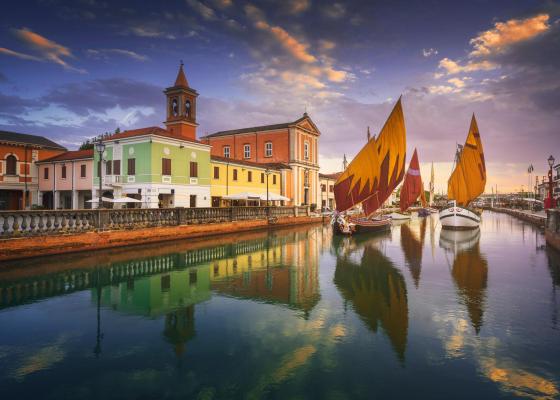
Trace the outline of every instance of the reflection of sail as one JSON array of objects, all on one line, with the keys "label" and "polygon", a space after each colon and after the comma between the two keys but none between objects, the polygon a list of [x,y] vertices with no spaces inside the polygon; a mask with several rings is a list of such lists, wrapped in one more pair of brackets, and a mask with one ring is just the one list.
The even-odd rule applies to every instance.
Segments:
[{"label": "reflection of sail", "polygon": [[407,341],[408,323],[408,314],[407,291],[405,281],[402,275],[394,266],[381,252],[371,245],[366,245],[360,265],[338,257],[334,278],[334,282],[345,299],[353,304],[354,309],[371,330],[377,332],[379,325],[383,328],[400,360],[404,360]]},{"label": "reflection of sail", "polygon": [[[403,250],[408,267],[410,271],[416,287],[418,288],[420,278],[422,258],[422,253],[423,243],[417,239],[411,230],[408,224],[404,224],[400,226],[401,232],[401,246]],[[425,219],[422,220],[425,224]]]},{"label": "reflection of sail", "polygon": [[452,268],[452,275],[457,287],[460,300],[467,308],[471,322],[477,334],[483,325],[483,314],[484,310],[487,284],[488,265],[486,260],[480,253],[479,244],[480,232],[477,228],[474,232],[470,231],[452,231],[442,230],[440,240],[442,247],[449,248],[451,245],[455,250],[455,256]]},{"label": "reflection of sail", "polygon": [[194,313],[194,305],[171,312],[165,315],[165,326],[163,334],[167,341],[169,341],[174,347],[176,355],[179,356],[184,353],[186,342],[195,336]]}]

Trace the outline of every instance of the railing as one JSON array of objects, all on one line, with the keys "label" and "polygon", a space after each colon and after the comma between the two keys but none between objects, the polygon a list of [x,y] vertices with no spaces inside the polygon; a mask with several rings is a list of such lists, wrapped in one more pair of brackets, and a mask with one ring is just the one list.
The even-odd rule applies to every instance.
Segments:
[{"label": "railing", "polygon": [[0,211],[0,238],[82,232],[97,230],[105,230],[130,229],[160,226],[171,226],[197,224],[290,217],[310,216],[309,206],[298,206],[296,207],[239,207],[217,208],[173,208],[151,209],[112,209],[90,210],[49,210],[27,211]]}]

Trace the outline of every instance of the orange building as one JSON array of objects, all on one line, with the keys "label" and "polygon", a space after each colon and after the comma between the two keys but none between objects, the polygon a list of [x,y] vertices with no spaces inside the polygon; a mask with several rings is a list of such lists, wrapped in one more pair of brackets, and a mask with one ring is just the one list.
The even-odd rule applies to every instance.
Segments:
[{"label": "orange building", "polygon": [[48,158],[53,157],[66,151],[65,148],[43,137],[26,134],[4,131],[0,131],[0,210],[19,210],[28,208],[32,205],[38,204],[38,168],[35,162]]},{"label": "orange building", "polygon": [[281,163],[289,165],[291,169],[282,171],[282,181],[283,195],[291,199],[291,205],[318,205],[320,192],[319,187],[318,142],[320,132],[306,112],[302,117],[292,122],[217,132],[202,137],[201,141],[212,146],[211,155],[265,164],[274,163]]}]

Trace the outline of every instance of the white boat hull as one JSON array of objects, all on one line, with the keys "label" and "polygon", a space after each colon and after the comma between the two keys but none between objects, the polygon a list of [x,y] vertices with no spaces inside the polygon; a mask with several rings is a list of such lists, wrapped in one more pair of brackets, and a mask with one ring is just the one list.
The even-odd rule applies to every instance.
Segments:
[{"label": "white boat hull", "polygon": [[402,214],[395,212],[392,213],[388,216],[393,220],[407,220],[411,219],[411,215],[406,214]]},{"label": "white boat hull", "polygon": [[457,207],[451,207],[444,209],[439,212],[439,217],[442,227],[446,229],[455,229],[459,230],[474,229],[479,228],[481,220],[480,216],[469,210],[461,207],[455,206]]}]

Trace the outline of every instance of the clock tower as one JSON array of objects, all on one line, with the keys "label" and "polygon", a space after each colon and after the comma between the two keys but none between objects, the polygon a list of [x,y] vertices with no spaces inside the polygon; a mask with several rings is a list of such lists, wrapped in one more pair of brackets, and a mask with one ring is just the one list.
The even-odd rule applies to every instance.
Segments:
[{"label": "clock tower", "polygon": [[168,131],[178,138],[196,140],[196,128],[198,125],[196,122],[196,101],[198,94],[195,89],[190,88],[183,69],[183,62],[181,61],[179,71],[175,83],[172,87],[167,88],[164,92],[167,98],[167,118],[165,122]]}]

